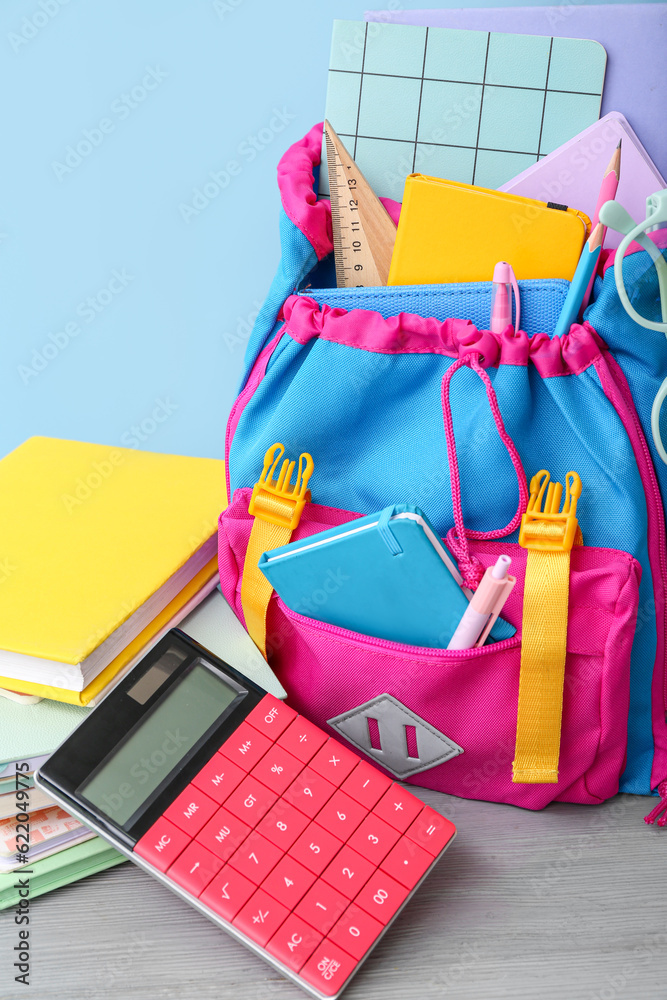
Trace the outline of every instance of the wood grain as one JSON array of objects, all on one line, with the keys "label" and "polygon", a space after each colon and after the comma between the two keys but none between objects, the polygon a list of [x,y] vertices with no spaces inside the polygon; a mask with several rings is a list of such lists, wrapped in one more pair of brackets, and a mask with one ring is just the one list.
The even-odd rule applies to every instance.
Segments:
[{"label": "wood grain", "polygon": [[[649,799],[622,795],[598,807],[557,804],[535,814],[512,807],[464,800],[418,789],[419,796],[452,819],[460,833],[451,848],[346,991],[346,1000],[442,1000],[664,1000],[667,996],[667,831],[644,825],[642,818],[653,804]],[[44,1000],[299,1000],[303,993],[140,870],[128,863],[33,901],[31,920],[33,961],[31,989],[14,984],[10,969],[15,930],[11,913],[0,914],[0,999]]]}]

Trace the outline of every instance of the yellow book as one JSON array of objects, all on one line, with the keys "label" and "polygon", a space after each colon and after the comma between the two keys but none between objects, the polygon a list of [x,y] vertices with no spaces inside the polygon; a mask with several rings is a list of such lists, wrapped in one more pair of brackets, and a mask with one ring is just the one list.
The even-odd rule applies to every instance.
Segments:
[{"label": "yellow book", "polygon": [[543,202],[507,193],[413,173],[407,179],[388,280],[388,285],[491,281],[496,262],[503,260],[511,264],[518,279],[556,278],[572,280],[591,222],[582,212],[566,207],[551,207]]},{"label": "yellow book", "polygon": [[0,461],[0,523],[3,527],[0,557],[0,685],[20,690],[17,680],[82,693],[154,620],[216,556],[217,517],[226,504],[224,461],[168,455],[34,436]]},{"label": "yellow book", "polygon": [[22,681],[0,676],[0,687],[44,698],[81,706],[87,705],[110,685],[113,680],[140,658],[161,634],[178,623],[189,611],[195,603],[195,598],[203,598],[212,588],[209,584],[217,578],[217,559],[215,556],[152,621],[138,636],[134,639],[81,692],[27,681]]}]

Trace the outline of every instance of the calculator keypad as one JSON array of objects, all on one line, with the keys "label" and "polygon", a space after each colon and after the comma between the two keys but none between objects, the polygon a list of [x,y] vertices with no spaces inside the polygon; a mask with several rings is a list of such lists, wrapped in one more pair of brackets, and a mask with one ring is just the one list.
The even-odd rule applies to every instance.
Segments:
[{"label": "calculator keypad", "polygon": [[388,923],[407,895],[409,890],[382,871],[380,870],[374,873],[364,886],[356,898],[357,904],[366,912],[384,924]]},{"label": "calculator keypad", "polygon": [[271,695],[266,695],[135,846],[136,853],[261,947],[324,996],[335,995],[455,832],[453,825],[402,787]]},{"label": "calculator keypad", "polygon": [[297,713],[290,707],[273,696],[267,694],[257,706],[251,711],[246,720],[254,729],[266,736],[272,741],[276,741],[284,731],[297,717]]},{"label": "calculator keypad", "polygon": [[439,854],[451,838],[452,834],[452,824],[441,815],[427,805],[420,813],[407,831],[407,835],[412,841],[421,846],[434,857]]},{"label": "calculator keypad", "polygon": [[401,833],[405,832],[423,808],[421,801],[415,798],[410,792],[398,785],[392,784],[379,801],[374,808],[374,813],[380,818],[385,820],[388,824]]}]

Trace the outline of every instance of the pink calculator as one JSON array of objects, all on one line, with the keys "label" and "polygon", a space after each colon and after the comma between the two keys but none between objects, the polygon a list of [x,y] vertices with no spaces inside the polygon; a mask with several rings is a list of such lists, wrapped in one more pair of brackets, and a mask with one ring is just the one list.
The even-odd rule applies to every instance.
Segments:
[{"label": "pink calculator", "polygon": [[314,997],[337,997],[455,836],[455,826],[404,788],[177,629],[170,631],[87,718],[37,772],[36,783],[120,851]]}]

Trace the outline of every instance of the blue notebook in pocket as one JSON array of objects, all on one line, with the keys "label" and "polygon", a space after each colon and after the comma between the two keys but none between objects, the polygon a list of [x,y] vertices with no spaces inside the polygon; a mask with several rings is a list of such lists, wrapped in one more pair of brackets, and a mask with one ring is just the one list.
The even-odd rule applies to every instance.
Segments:
[{"label": "blue notebook in pocket", "polygon": [[[398,505],[263,553],[258,566],[283,601],[291,610],[322,622],[381,639],[423,647],[446,648],[468,604],[456,564],[421,510],[415,506]],[[490,635],[494,641],[510,637],[517,630],[502,619],[498,619]]]}]

